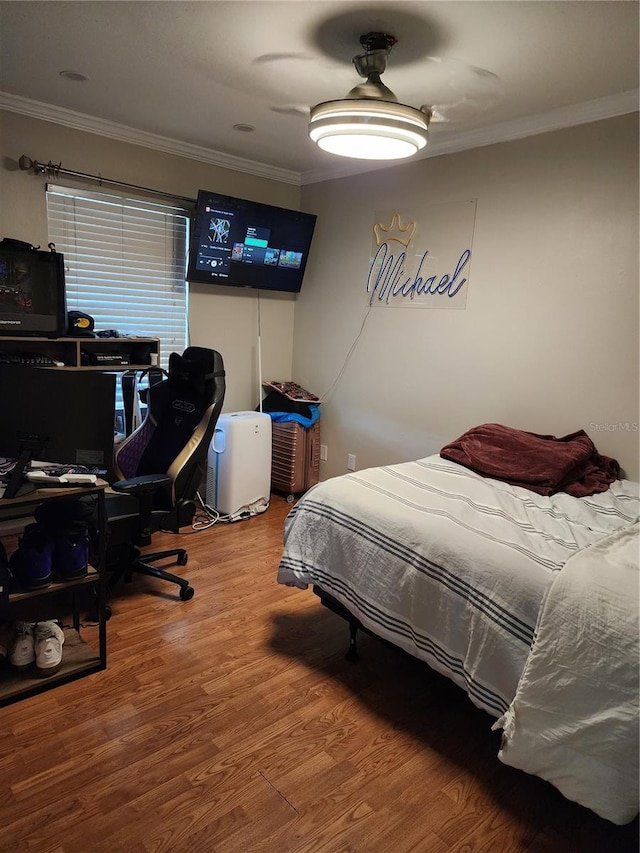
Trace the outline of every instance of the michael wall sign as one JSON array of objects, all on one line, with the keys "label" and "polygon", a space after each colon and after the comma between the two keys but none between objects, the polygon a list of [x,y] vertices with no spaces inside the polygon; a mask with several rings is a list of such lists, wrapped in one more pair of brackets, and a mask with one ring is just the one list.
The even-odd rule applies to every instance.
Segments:
[{"label": "michael wall sign", "polygon": [[419,213],[387,209],[375,212],[372,232],[372,248],[366,288],[369,305],[376,306],[465,309],[468,292],[476,208],[476,199],[467,201],[428,205]]}]

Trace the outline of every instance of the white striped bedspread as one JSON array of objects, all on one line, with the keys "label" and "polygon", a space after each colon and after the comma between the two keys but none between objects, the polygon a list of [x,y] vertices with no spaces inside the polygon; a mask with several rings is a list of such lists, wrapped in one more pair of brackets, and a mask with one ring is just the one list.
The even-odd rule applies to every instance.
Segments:
[{"label": "white striped bedspread", "polygon": [[369,469],[324,481],[311,489],[298,502],[285,521],[284,546],[277,577],[279,583],[304,589],[312,583],[333,596],[371,631],[422,660],[466,690],[472,702],[495,718],[504,713],[513,699],[529,653],[541,604],[549,584],[571,556],[612,533],[638,521],[640,503],[639,484],[619,479],[604,493],[580,499],[561,493],[549,497],[483,477],[436,454],[416,461]]}]

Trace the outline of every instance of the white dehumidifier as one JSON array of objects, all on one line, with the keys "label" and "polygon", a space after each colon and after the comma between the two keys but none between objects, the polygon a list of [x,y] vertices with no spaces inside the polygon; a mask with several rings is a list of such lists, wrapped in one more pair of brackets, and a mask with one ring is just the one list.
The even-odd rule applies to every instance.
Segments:
[{"label": "white dehumidifier", "polygon": [[206,496],[208,505],[215,508],[221,515],[237,519],[255,515],[267,509],[270,497],[272,441],[272,422],[269,414],[247,411],[222,415],[218,419],[208,453]]}]

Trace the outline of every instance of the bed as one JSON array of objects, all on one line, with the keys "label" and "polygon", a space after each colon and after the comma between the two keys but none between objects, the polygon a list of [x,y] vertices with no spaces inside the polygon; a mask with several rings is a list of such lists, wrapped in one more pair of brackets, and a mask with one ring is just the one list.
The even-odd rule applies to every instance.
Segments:
[{"label": "bed", "polygon": [[[552,781],[563,793],[616,823],[630,822],[638,811],[637,552],[640,495],[638,483],[616,478],[599,493],[578,497],[559,491],[548,495],[484,475],[438,454],[414,461],[364,470],[320,483],[304,495],[287,517],[277,582],[305,589],[311,585],[322,600],[350,621],[353,635],[359,626],[422,660],[457,684],[504,729],[500,760]],[[608,786],[617,793],[603,799],[565,780],[562,733],[566,724],[577,736],[567,749],[580,752],[580,733],[588,729],[590,742],[606,733],[613,745],[596,759],[604,764],[604,775],[594,774],[594,787]],[[588,645],[565,642],[565,659],[561,662],[554,644],[554,618],[573,626],[592,621],[589,608],[595,608],[603,620],[612,619],[610,639],[601,624],[600,656],[589,654]],[[580,678],[589,679],[595,670],[607,682],[602,703],[586,713],[601,717],[600,729],[580,718]],[[553,613],[541,620],[565,566],[575,566],[577,576],[587,577],[559,595],[560,602],[572,595],[571,618]],[[545,666],[527,670],[528,683],[521,683],[541,631],[547,646]],[[555,742],[544,763],[533,759],[539,755],[536,738],[546,742],[548,721],[553,718]],[[560,665],[574,674],[575,703],[565,709],[568,680],[557,676]],[[605,667],[610,642],[622,647],[618,669]],[[585,594],[592,586],[594,559],[597,573],[608,580],[593,597]],[[544,710],[520,715],[518,707],[535,707],[530,694],[544,696]],[[624,581],[607,570],[611,552],[623,567]],[[601,609],[616,593],[621,593],[610,615]],[[584,772],[585,765],[577,763],[568,774]],[[583,557],[598,547],[585,570]],[[539,690],[535,681],[541,678],[547,690]],[[622,624],[626,636],[617,635]],[[624,681],[617,690],[616,677]]]}]

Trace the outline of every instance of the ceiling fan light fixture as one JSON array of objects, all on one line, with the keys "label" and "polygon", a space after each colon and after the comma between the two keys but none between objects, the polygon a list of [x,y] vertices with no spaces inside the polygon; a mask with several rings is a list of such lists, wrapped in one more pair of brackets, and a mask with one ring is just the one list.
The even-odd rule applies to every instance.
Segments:
[{"label": "ceiling fan light fixture", "polygon": [[361,36],[360,41],[366,52],[353,58],[353,62],[360,76],[366,78],[366,82],[353,88],[346,98],[320,103],[311,109],[308,135],[322,149],[336,155],[360,159],[381,160],[401,159],[412,156],[426,146],[431,112],[398,103],[396,96],[381,81],[380,74],[385,71],[388,54],[398,39],[386,33],[372,32]]},{"label": "ceiling fan light fixture", "polygon": [[371,99],[344,99],[321,103],[311,110],[309,136],[321,149],[337,155],[360,159],[386,160],[407,158],[414,155],[427,144],[429,116],[423,111],[402,104]]}]

